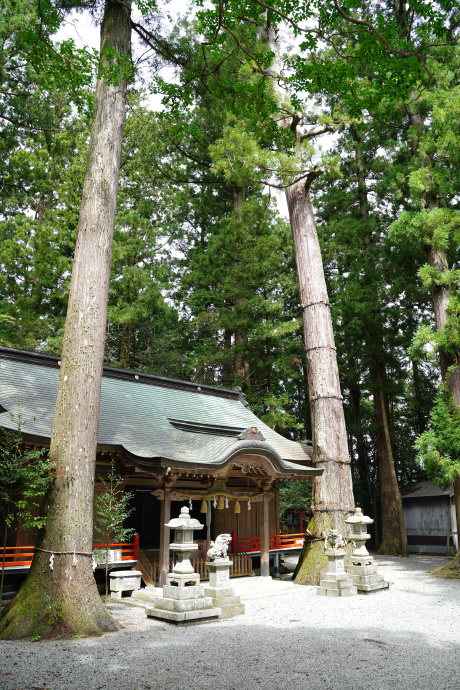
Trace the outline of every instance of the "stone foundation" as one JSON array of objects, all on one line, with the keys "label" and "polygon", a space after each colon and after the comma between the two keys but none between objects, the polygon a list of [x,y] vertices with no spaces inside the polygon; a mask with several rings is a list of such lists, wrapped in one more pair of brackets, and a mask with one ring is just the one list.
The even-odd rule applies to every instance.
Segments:
[{"label": "stone foundation", "polygon": [[367,594],[389,588],[389,583],[384,580],[382,575],[377,572],[377,566],[373,561],[373,556],[361,557],[354,556],[350,560],[346,568],[348,574],[352,577],[353,583],[357,588],[358,592],[363,594]]},{"label": "stone foundation", "polygon": [[233,562],[226,558],[206,562],[209,574],[209,583],[204,589],[205,596],[211,596],[214,606],[221,608],[220,618],[228,618],[245,613],[245,606],[240,602],[240,597],[236,595],[230,584],[230,579],[229,575],[231,566]]},{"label": "stone foundation", "polygon": [[320,580],[320,585],[317,589],[317,595],[338,597],[343,596],[353,596],[357,594],[357,589],[353,582],[352,578],[345,570],[345,565],[344,561],[346,554],[345,550],[341,549],[327,549],[325,553],[328,559],[328,570],[325,575],[324,579]]},{"label": "stone foundation", "polygon": [[154,608],[146,607],[146,616],[177,624],[186,624],[196,622],[204,622],[217,619],[221,614],[221,609],[213,605],[213,599],[209,596],[205,596],[203,585],[196,585],[180,587],[166,584],[163,588],[163,596],[154,598]]}]

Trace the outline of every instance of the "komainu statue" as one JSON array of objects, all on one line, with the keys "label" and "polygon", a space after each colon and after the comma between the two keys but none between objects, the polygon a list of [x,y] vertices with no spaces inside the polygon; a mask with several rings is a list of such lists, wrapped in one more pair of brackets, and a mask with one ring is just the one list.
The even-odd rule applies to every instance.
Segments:
[{"label": "komainu statue", "polygon": [[345,549],[347,544],[341,533],[337,530],[333,529],[328,532],[325,542],[325,549]]},{"label": "komainu statue", "polygon": [[219,559],[228,559],[227,553],[231,539],[231,534],[222,534],[217,537],[215,541],[210,541],[210,547],[207,552],[207,561],[213,561]]}]

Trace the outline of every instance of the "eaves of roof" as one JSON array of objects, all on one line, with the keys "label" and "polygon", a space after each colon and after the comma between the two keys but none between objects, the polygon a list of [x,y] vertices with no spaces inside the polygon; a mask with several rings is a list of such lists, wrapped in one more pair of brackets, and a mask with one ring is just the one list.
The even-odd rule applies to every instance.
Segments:
[{"label": "eaves of roof", "polygon": [[[212,387],[108,367],[104,367],[98,437],[98,448],[120,450],[138,465],[147,468],[170,466],[178,468],[220,468],[239,454],[257,454],[267,459],[277,475],[306,477],[320,475],[322,471],[305,465],[310,459],[311,449],[281,436],[268,427],[253,414],[241,398],[240,391]],[[22,429],[25,438],[48,444],[51,436],[59,375],[59,358],[1,347],[0,352],[0,406],[11,412],[18,412],[22,396],[26,411]],[[264,441],[237,439],[238,432],[256,426],[263,435]],[[10,415],[4,411],[0,416],[0,427],[15,428]]]}]

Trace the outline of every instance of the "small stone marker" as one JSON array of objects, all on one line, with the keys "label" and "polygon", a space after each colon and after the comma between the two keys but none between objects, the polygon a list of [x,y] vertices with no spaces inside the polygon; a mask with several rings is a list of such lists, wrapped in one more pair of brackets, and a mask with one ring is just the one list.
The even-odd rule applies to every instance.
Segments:
[{"label": "small stone marker", "polygon": [[122,599],[122,592],[130,592],[141,589],[141,572],[136,570],[121,570],[119,571],[114,571],[110,573],[110,597],[113,599]]},{"label": "small stone marker", "polygon": [[370,518],[363,515],[362,509],[358,507],[355,511],[354,515],[344,521],[352,526],[352,539],[354,543],[353,554],[349,560],[346,569],[349,575],[351,575],[354,584],[360,593],[366,594],[389,588],[389,583],[383,580],[383,576],[377,572],[377,567],[373,560],[373,558],[368,552],[366,546],[366,542],[370,537],[366,530],[368,524],[375,522]]},{"label": "small stone marker", "polygon": [[221,613],[221,609],[213,605],[213,599],[209,596],[205,596],[204,588],[200,583],[200,577],[194,571],[190,561],[190,554],[199,547],[193,541],[193,529],[202,529],[203,525],[197,520],[190,518],[189,509],[183,505],[179,518],[172,519],[166,526],[175,529],[174,542],[170,547],[171,551],[176,552],[178,556],[178,561],[171,572],[167,577],[167,584],[163,588],[163,596],[154,598],[154,608],[146,608],[146,616],[177,624],[190,624],[217,619]]},{"label": "small stone marker", "polygon": [[346,552],[344,548],[346,543],[341,534],[336,530],[330,530],[325,541],[325,552],[328,559],[328,568],[324,578],[320,581],[320,585],[317,589],[317,595],[338,597],[343,596],[352,596],[357,594],[357,589],[354,585],[351,576],[345,571],[345,560]]},{"label": "small stone marker", "polygon": [[220,618],[228,618],[245,613],[245,607],[230,585],[230,568],[232,564],[227,554],[228,546],[232,537],[228,534],[222,534],[217,537],[215,542],[211,542],[211,544],[207,554],[208,560],[206,564],[209,574],[209,585],[204,588],[205,596],[211,596],[214,606],[221,608]]}]

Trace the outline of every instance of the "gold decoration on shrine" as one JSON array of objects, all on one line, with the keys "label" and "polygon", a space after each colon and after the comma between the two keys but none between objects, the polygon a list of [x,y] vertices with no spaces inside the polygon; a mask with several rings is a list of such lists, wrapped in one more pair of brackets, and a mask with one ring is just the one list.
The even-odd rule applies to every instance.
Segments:
[{"label": "gold decoration on shrine", "polygon": [[207,502],[204,498],[201,504],[201,507],[200,512],[203,513],[207,513]]},{"label": "gold decoration on shrine", "polygon": [[234,513],[239,514],[241,512],[240,508],[240,504],[238,500],[235,501]]},{"label": "gold decoration on shrine", "polygon": [[220,510],[224,509],[224,496],[220,495],[222,496],[219,496],[218,504],[217,505],[217,509]]}]

